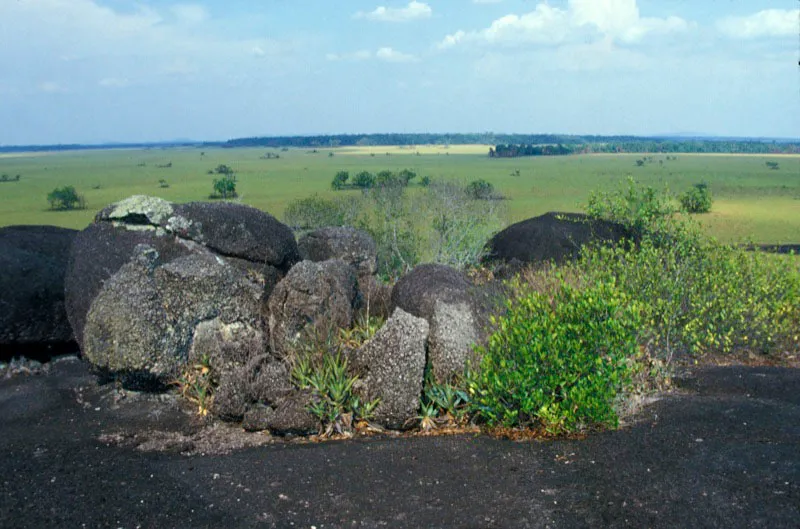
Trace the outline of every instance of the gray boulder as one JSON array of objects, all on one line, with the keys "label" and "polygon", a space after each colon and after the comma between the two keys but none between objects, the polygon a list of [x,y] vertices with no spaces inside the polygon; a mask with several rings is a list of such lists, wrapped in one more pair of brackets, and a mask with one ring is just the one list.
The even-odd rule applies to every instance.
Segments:
[{"label": "gray boulder", "polygon": [[349,327],[353,320],[353,310],[357,297],[356,279],[352,268],[343,261],[336,259],[317,263],[310,261],[303,261],[293,267],[287,275],[277,285],[269,300],[269,323],[270,345],[272,352],[280,357],[286,356],[305,333],[315,333],[324,335],[337,329]]},{"label": "gray boulder", "polygon": [[42,347],[72,343],[73,333],[67,317],[64,296],[64,280],[70,248],[78,231],[50,226],[8,226],[0,229],[0,330],[0,356],[15,354],[21,346]]},{"label": "gray boulder", "polygon": [[375,421],[389,428],[406,428],[417,415],[423,384],[424,371],[426,362],[426,341],[428,337],[429,325],[424,319],[415,317],[401,309],[396,310],[374,337],[358,349],[349,353],[350,367],[361,376],[358,389],[368,399],[380,398],[380,402],[375,412]]},{"label": "gray boulder", "polygon": [[317,431],[319,425],[317,419],[306,409],[311,397],[307,391],[296,391],[291,394],[281,398],[272,405],[259,405],[251,407],[245,414],[242,425],[245,430],[252,431],[268,430],[277,434],[291,434],[306,435]]},{"label": "gray boulder", "polygon": [[350,227],[325,227],[313,231],[301,237],[298,242],[298,248],[302,259],[318,262],[333,259],[340,259],[353,267],[359,277],[373,275],[377,270],[377,248],[375,242],[366,232]]},{"label": "gray boulder", "polygon": [[[143,388],[162,386],[174,379],[187,363],[205,355],[214,360],[220,372],[245,363],[254,355],[263,354],[261,291],[258,285],[248,281],[224,260],[208,252],[181,257],[165,264],[160,263],[158,254],[153,248],[141,245],[131,262],[125,265],[105,283],[89,309],[84,332],[83,356],[98,370],[118,375],[127,386]],[[225,339],[206,339],[212,331],[197,326],[210,321],[209,326],[223,335]]]},{"label": "gray boulder", "polygon": [[436,301],[430,323],[430,334],[428,340],[428,359],[431,365],[433,375],[437,381],[446,382],[457,376],[463,374],[468,364],[475,366],[479,358],[474,349],[479,340],[478,324],[471,306],[466,303],[449,303]]}]

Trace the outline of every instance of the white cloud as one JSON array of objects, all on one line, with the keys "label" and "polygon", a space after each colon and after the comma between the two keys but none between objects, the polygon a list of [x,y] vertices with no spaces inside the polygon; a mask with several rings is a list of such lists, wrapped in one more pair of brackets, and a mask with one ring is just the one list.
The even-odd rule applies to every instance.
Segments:
[{"label": "white cloud", "polygon": [[472,3],[477,4],[493,4],[502,2],[504,0],[472,0]]},{"label": "white cloud", "polygon": [[180,4],[171,7],[170,10],[177,19],[179,23],[190,25],[199,24],[207,20],[209,17],[208,13],[203,6],[190,4]]},{"label": "white cloud", "polygon": [[380,60],[388,62],[414,62],[418,60],[412,55],[400,52],[388,47],[382,47],[376,52],[375,57]]},{"label": "white cloud", "polygon": [[47,81],[39,84],[38,88],[41,92],[53,94],[54,93],[66,93],[68,90],[61,84],[57,82],[51,81]]},{"label": "white cloud", "polygon": [[567,9],[552,7],[546,3],[539,3],[533,11],[520,15],[510,14],[493,21],[490,26],[482,30],[468,32],[460,30],[446,37],[437,44],[440,49],[450,48],[462,43],[497,44],[513,45],[526,44],[555,45],[601,37],[628,44],[638,42],[647,35],[664,34],[686,31],[691,26],[684,19],[677,17],[659,18],[641,17],[635,0],[569,0]]},{"label": "white cloud", "polygon": [[102,79],[98,81],[98,85],[102,87],[109,88],[123,88],[129,85],[129,80],[125,78],[108,77]]},{"label": "white cloud", "polygon": [[747,39],[765,37],[780,37],[797,36],[800,31],[800,9],[791,10],[767,9],[748,16],[738,17],[727,17],[717,22],[716,27],[724,34],[732,38],[742,38]]},{"label": "white cloud", "polygon": [[406,62],[417,62],[418,58],[413,55],[397,51],[390,47],[382,47],[373,53],[368,50],[360,50],[355,52],[342,54],[330,53],[326,55],[326,59],[330,61],[363,61],[372,59],[387,62],[401,63]]},{"label": "white cloud", "polygon": [[428,18],[432,15],[432,9],[427,3],[412,0],[405,8],[395,8],[380,6],[369,12],[357,12],[354,17],[386,22],[405,22],[413,20]]}]

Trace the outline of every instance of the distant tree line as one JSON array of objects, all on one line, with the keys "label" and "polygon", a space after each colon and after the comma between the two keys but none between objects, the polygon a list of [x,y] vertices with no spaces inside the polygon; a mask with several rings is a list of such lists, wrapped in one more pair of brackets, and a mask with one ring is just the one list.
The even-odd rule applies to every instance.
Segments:
[{"label": "distant tree line", "polygon": [[570,144],[499,144],[489,149],[488,156],[494,158],[503,158],[527,156],[567,155],[574,154],[603,153],[708,153],[733,154],[800,154],[800,143],[768,143],[756,141],[741,141],[727,140],[723,141],[707,140],[676,141],[672,140],[631,140],[629,141],[614,141],[598,143]]},{"label": "distant tree line", "polygon": [[583,152],[582,146],[567,146],[559,143],[555,145],[534,145],[530,144],[514,145],[499,144],[494,148],[489,148],[489,157],[506,158],[524,156],[542,156],[565,155],[572,154],[579,150]]}]

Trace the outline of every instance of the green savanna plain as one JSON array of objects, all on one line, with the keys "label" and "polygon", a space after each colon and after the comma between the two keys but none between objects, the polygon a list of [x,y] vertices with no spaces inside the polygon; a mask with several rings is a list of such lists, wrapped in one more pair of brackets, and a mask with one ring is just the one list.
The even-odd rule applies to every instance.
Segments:
[{"label": "green savanna plain", "polygon": [[[607,154],[489,159],[487,145],[458,146],[378,147],[319,149],[315,153],[308,149],[222,148],[218,147],[122,149],[0,154],[0,174],[21,175],[20,182],[0,182],[0,226],[19,224],[46,224],[81,229],[90,223],[97,209],[134,194],[146,194],[177,202],[208,200],[214,177],[207,172],[224,163],[236,172],[239,201],[281,217],[288,202],[314,194],[331,197],[359,190],[332,191],[329,184],[337,171],[345,170],[352,176],[361,171],[399,170],[407,168],[433,179],[452,179],[466,183],[477,178],[489,180],[504,197],[508,224],[550,211],[580,211],[592,190],[611,190],[632,176],[638,182],[679,193],[702,181],[708,184],[714,197],[712,212],[699,217],[707,232],[725,242],[800,243],[800,155],[713,155],[677,154],[677,159],[657,154],[640,168],[635,162],[645,154]],[[86,198],[87,210],[49,211],[46,196],[53,188],[71,185]],[[779,162],[779,170],[769,169],[767,161]],[[280,159],[263,159],[267,152],[280,155]],[[158,184],[163,178],[170,187],[163,188]]]}]

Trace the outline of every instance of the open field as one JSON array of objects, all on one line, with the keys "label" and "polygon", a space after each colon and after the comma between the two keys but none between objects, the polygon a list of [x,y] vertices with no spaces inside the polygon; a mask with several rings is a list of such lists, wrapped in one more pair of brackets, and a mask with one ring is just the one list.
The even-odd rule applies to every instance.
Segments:
[{"label": "open field", "polygon": [[[226,149],[204,148],[81,151],[46,153],[28,153],[0,156],[0,174],[21,175],[20,182],[0,182],[0,226],[15,224],[49,224],[80,229],[87,225],[100,207],[133,194],[147,194],[178,202],[207,200],[213,177],[206,172],[223,163],[236,170],[240,201],[281,217],[288,201],[316,193],[330,196],[358,191],[330,191],[330,182],[336,171],[345,170],[350,172],[411,169],[421,176],[456,179],[466,182],[481,177],[491,182],[507,199],[509,223],[553,210],[579,211],[591,190],[611,188],[630,176],[643,183],[681,192],[698,182],[708,183],[715,199],[712,213],[701,217],[710,233],[726,241],[750,240],[767,243],[800,243],[800,156],[678,155],[675,161],[663,155],[652,155],[652,162],[637,168],[635,161],[643,156],[634,154],[496,159],[487,158],[488,145],[459,146],[377,147],[282,151],[257,148]],[[73,185],[86,199],[86,211],[49,212],[46,194],[63,185]],[[764,162],[779,161],[780,170],[770,170]],[[280,159],[261,159],[267,151],[280,155]],[[170,185],[167,189],[158,186],[162,178]],[[157,167],[172,162],[169,168]]]}]

